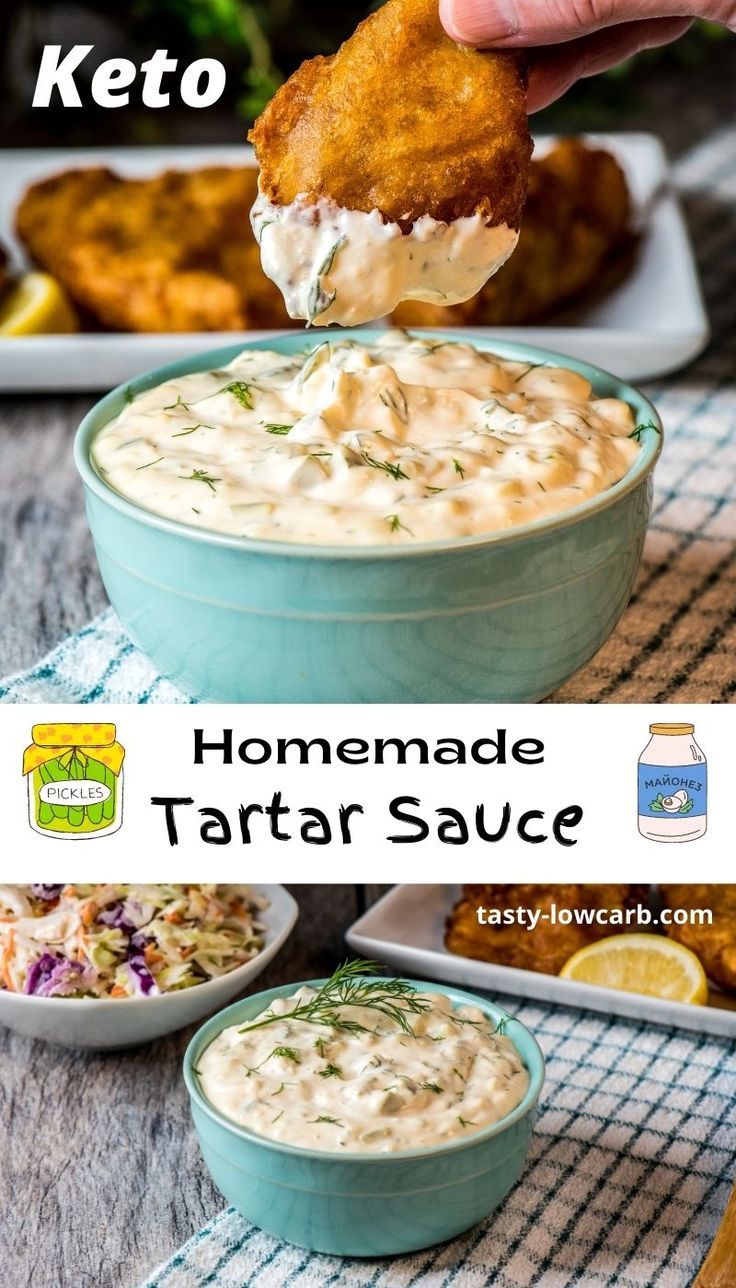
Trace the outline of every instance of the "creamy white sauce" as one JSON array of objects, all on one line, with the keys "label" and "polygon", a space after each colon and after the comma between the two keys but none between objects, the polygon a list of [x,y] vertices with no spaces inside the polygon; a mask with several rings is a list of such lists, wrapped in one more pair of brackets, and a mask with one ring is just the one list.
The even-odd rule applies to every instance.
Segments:
[{"label": "creamy white sauce", "polygon": [[[363,1025],[367,1032],[349,1033],[305,1020],[284,1019],[244,1034],[237,1025],[226,1029],[203,1052],[197,1069],[203,1094],[224,1116],[272,1140],[319,1150],[382,1153],[440,1144],[475,1132],[506,1117],[523,1099],[530,1081],[514,1043],[475,1006],[454,1008],[446,994],[416,994],[427,1009],[407,1016],[413,1035],[404,1032],[396,1021],[362,1006],[342,1006],[339,1018]],[[314,997],[316,990],[304,987],[272,1004],[271,1013],[279,1016]]]},{"label": "creamy white sauce", "polygon": [[490,227],[478,214],[446,223],[425,214],[405,233],[397,223],[388,222],[375,210],[370,213],[346,209],[326,200],[311,203],[297,199],[294,203],[278,207],[260,194],[250,215],[260,248],[263,271],[278,285],[290,316],[320,327],[336,322],[345,326],[359,325],[390,313],[402,300],[411,299],[449,305],[465,301],[475,295],[511,254],[518,240],[518,233],[504,224]]},{"label": "creamy white sauce", "polygon": [[345,340],[327,341],[292,357],[264,350],[245,350],[225,370],[183,376],[137,396],[94,440],[93,460],[110,487],[156,514],[218,532],[248,537],[337,545],[399,544],[491,533],[564,511],[606,490],[624,476],[640,450],[631,408],[620,400],[595,398],[586,378],[561,368],[504,361],[464,343],[409,339],[403,332],[387,332],[371,347]]}]

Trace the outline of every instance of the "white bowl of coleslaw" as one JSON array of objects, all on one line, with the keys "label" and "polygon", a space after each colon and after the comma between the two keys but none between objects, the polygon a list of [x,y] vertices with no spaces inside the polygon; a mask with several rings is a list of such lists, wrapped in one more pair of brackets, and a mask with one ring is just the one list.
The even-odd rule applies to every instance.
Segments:
[{"label": "white bowl of coleslaw", "polygon": [[0,885],[0,1022],[27,1037],[39,1038],[68,1047],[92,1050],[120,1049],[148,1042],[194,1023],[241,995],[280,950],[296,923],[299,907],[281,885],[77,885]]}]

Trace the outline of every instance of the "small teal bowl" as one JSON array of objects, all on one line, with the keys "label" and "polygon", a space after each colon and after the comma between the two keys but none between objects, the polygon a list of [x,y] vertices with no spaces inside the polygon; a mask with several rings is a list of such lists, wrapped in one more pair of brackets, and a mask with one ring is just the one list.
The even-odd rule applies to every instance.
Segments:
[{"label": "small teal bowl", "polygon": [[[273,1236],[314,1251],[345,1256],[397,1255],[440,1243],[467,1230],[496,1209],[520,1177],[526,1161],[544,1077],[544,1060],[536,1041],[522,1024],[486,999],[442,984],[441,989],[456,1005],[471,1004],[480,1008],[495,1023],[504,1018],[509,1024],[509,1033],[529,1074],[529,1086],[523,1101],[503,1120],[471,1135],[447,1144],[381,1155],[316,1151],[274,1142],[228,1120],[203,1096],[195,1070],[202,1052],[226,1027],[251,1020],[277,998],[292,994],[301,984],[287,984],[241,1000],[213,1017],[196,1033],[185,1054],[184,1073],[194,1122],[204,1159],[217,1188],[243,1216]],[[422,991],[438,991],[438,985],[422,981],[409,981]],[[307,981],[317,986],[325,981]]]},{"label": "small teal bowl", "polygon": [[[641,556],[651,505],[651,475],[661,447],[661,425],[655,409],[636,389],[587,364],[526,345],[458,333],[432,332],[441,339],[466,341],[511,360],[563,365],[586,376],[598,397],[616,397],[631,404],[639,424],[652,422],[633,467],[617,485],[571,510],[503,532],[403,546],[330,547],[233,537],[194,528],[153,514],[118,495],[93,468],[90,454],[94,437],[121,411],[127,397],[184,374],[224,366],[246,347],[289,353],[304,349],[304,334],[293,334],[236,345],[166,365],[115,389],[91,409],[78,430],[74,456],[84,484],[87,513],[102,577],[111,602],[135,643],[152,658],[160,673],[197,700],[211,702],[377,703],[535,701],[545,696],[586,663],[606,640],[627,604]],[[382,333],[359,328],[344,335],[369,343]]]}]

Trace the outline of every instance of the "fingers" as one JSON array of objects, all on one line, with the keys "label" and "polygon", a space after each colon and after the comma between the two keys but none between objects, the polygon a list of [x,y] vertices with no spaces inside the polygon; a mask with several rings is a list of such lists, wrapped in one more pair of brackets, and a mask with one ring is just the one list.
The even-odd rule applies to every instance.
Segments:
[{"label": "fingers", "polygon": [[[448,34],[459,42],[484,47],[514,48],[518,47],[552,45],[579,39],[608,27],[642,21],[691,16],[695,6],[700,13],[702,0],[440,0],[440,15]],[[713,9],[728,0],[712,0]]]},{"label": "fingers", "polygon": [[645,21],[627,23],[598,32],[561,46],[533,51],[530,58],[528,93],[528,109],[530,113],[540,110],[563,95],[577,80],[594,75],[610,68],[643,49],[665,45],[679,38],[691,24],[691,18],[662,18]]}]

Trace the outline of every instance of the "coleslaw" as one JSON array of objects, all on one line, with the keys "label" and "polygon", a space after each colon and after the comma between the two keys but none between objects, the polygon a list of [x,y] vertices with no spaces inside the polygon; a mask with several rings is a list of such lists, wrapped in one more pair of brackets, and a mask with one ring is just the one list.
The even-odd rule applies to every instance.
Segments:
[{"label": "coleslaw", "polygon": [[30,884],[0,886],[0,990],[44,997],[113,998],[157,995],[192,987],[225,974],[255,957],[264,945],[264,926],[259,917],[269,902],[241,885]]}]

